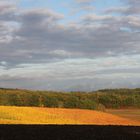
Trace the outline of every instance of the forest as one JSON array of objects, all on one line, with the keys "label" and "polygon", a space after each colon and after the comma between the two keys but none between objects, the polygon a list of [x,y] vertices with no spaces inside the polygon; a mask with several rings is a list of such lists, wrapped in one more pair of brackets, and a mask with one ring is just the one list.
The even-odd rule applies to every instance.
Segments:
[{"label": "forest", "polygon": [[85,109],[98,110],[105,111],[105,109],[112,109],[131,108],[140,108],[140,88],[132,89],[106,89],[90,92],[82,92],[78,91],[74,92],[65,92],[45,91],[36,91],[28,90],[14,89],[10,89],[0,88],[0,105],[3,106],[28,106],[58,108],[74,108]]}]

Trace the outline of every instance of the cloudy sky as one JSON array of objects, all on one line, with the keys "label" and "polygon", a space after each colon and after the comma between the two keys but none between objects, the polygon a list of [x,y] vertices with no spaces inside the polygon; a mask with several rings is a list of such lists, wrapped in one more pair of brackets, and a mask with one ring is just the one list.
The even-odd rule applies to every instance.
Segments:
[{"label": "cloudy sky", "polygon": [[52,90],[94,90],[106,88],[133,88],[140,87],[140,7],[140,0],[0,0],[0,87],[33,89]]}]

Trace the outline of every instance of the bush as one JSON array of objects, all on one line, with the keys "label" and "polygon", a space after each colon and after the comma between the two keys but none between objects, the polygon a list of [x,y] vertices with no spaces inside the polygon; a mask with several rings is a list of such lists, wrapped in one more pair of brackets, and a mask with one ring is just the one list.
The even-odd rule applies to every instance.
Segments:
[{"label": "bush", "polygon": [[90,109],[95,110],[97,107],[97,103],[94,101],[86,99],[87,100],[81,100],[79,103],[79,108],[84,109]]},{"label": "bush", "polygon": [[48,96],[46,96],[44,105],[46,106],[44,107],[58,107],[59,106],[59,102],[57,98]]},{"label": "bush", "polygon": [[78,106],[79,102],[79,99],[78,98],[74,96],[72,96],[68,97],[68,98],[64,103],[64,107],[67,108],[78,108],[79,104]]}]

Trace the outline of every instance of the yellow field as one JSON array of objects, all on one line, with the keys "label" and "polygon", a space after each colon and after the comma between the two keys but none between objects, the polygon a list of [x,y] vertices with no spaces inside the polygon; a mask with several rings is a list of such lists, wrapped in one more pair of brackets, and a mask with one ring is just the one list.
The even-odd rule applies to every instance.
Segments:
[{"label": "yellow field", "polygon": [[118,116],[106,113],[95,111],[88,110],[72,109],[67,109],[51,108],[31,107],[18,107],[4,106],[0,106],[0,124],[89,124],[108,125],[135,125],[140,126],[140,121],[135,121],[130,119],[122,118]]}]

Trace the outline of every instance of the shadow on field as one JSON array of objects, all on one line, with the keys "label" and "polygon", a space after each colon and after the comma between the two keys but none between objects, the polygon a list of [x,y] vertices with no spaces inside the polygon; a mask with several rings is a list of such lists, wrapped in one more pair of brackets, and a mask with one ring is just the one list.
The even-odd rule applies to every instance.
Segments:
[{"label": "shadow on field", "polygon": [[0,125],[0,140],[18,140],[22,139],[29,140],[41,140],[39,139],[48,140],[73,140],[90,140],[88,139],[97,140],[111,139],[114,140],[128,140],[126,139],[135,140],[140,140],[140,127],[136,126],[108,126],[88,125]]}]

